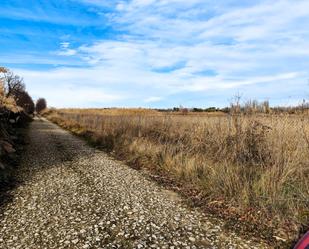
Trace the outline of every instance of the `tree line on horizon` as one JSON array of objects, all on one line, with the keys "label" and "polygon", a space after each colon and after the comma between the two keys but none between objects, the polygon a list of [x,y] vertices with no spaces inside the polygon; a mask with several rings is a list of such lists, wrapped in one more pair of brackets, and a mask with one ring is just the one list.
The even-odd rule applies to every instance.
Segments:
[{"label": "tree line on horizon", "polygon": [[261,113],[268,114],[272,113],[276,114],[283,113],[287,113],[292,114],[301,113],[306,110],[309,111],[309,102],[304,99],[300,104],[293,106],[271,106],[268,100],[260,102],[256,100],[248,100],[242,103],[239,98],[239,100],[231,102],[229,107],[217,108],[219,107],[209,107],[205,108],[195,107],[189,108],[181,106],[177,107],[162,109],[154,109],[160,112],[179,112],[185,114],[190,112],[197,113],[208,112],[206,113],[216,112],[220,112],[233,114],[237,113],[248,114]]}]

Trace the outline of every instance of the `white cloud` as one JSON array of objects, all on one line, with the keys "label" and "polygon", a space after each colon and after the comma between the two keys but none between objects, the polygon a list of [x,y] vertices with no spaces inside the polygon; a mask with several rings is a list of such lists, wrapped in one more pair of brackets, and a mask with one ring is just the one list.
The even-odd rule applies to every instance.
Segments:
[{"label": "white cloud", "polygon": [[69,42],[61,42],[60,44],[62,49],[66,49],[69,48],[70,44]]},{"label": "white cloud", "polygon": [[58,51],[57,54],[63,56],[72,56],[76,54],[77,52],[76,50],[72,49],[66,49],[64,50]]},{"label": "white cloud", "polygon": [[[303,82],[304,87],[308,76],[309,34],[308,30],[309,20],[309,1],[300,0],[258,1],[247,6],[227,7],[226,1],[220,1],[216,4],[208,0],[157,0],[133,0],[128,2],[120,1],[115,4],[115,12],[108,15],[110,25],[122,33],[114,39],[97,41],[93,44],[84,45],[73,49],[68,41],[61,43],[57,55],[81,58],[84,62],[86,67],[72,68],[66,67],[43,72],[25,70],[20,73],[31,84],[36,95],[43,95],[45,90],[50,90],[51,103],[65,103],[81,105],[90,101],[81,94],[86,93],[95,101],[112,104],[124,99],[133,98],[139,103],[165,102],[166,96],[180,93],[216,91],[228,91],[232,94],[244,87],[281,82],[282,86],[287,86],[296,82]],[[45,84],[52,85],[56,83],[60,90],[39,86],[43,78]],[[101,1],[84,0],[99,6]],[[274,88],[269,95],[277,94]],[[70,95],[67,99],[64,95]]]},{"label": "white cloud", "polygon": [[184,86],[184,89],[188,91],[203,91],[207,90],[230,89],[235,89],[239,88],[243,86],[248,86],[257,84],[277,82],[281,82],[293,80],[297,80],[301,79],[304,75],[304,73],[296,72],[292,72],[290,73],[285,73],[277,75],[271,75],[259,77],[250,77],[250,79],[245,80],[241,78],[238,80],[228,80],[220,79],[220,77],[211,78],[209,77],[207,81],[199,80],[195,81],[192,85],[188,85]]},{"label": "white cloud", "polygon": [[158,97],[152,96],[154,97],[149,97],[144,100],[146,103],[157,102],[161,101],[163,98],[162,97]]},{"label": "white cloud", "polygon": [[60,50],[56,52],[57,55],[64,56],[72,56],[77,54],[77,50],[73,49],[70,48],[70,42],[61,42],[60,45]]},{"label": "white cloud", "polygon": [[[25,78],[27,82],[27,90],[36,98],[43,97],[47,99],[49,106],[60,107],[89,107],[97,102],[108,106],[120,100],[125,100],[127,97],[125,93],[121,93],[105,88],[99,78],[100,73],[95,70],[87,70],[83,69],[81,70],[60,68],[55,70],[43,71],[36,71],[16,69],[14,71]],[[89,81],[94,84],[92,86],[84,83]]]}]

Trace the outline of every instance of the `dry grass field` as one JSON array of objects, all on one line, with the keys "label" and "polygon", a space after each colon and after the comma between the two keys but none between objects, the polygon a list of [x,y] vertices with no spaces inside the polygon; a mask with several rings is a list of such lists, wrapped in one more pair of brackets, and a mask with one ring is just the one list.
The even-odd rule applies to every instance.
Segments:
[{"label": "dry grass field", "polygon": [[136,109],[58,109],[45,112],[46,117],[77,134],[84,136],[92,142],[110,152],[115,156],[140,169],[144,169],[158,175],[163,179],[167,178],[174,182],[178,189],[203,206],[222,214],[248,223],[253,230],[257,227],[270,227],[263,234],[279,240],[292,240],[299,230],[308,227],[309,211],[309,113],[274,115],[276,114],[232,115],[225,114],[207,115],[202,114],[188,115],[173,115],[152,110]]}]

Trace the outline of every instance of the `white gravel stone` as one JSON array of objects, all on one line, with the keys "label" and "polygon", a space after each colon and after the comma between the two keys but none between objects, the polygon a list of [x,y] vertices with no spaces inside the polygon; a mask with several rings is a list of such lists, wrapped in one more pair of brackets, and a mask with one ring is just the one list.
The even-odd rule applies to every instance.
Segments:
[{"label": "white gravel stone", "polygon": [[195,242],[195,238],[193,237],[189,237],[189,239],[191,242]]},{"label": "white gravel stone", "polygon": [[77,239],[76,239],[72,240],[73,245],[74,244],[76,244],[80,241]]}]

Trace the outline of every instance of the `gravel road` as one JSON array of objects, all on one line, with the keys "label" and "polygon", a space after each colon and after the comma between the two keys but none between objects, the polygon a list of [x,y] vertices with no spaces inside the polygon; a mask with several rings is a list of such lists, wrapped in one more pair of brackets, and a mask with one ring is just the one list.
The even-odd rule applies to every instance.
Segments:
[{"label": "gravel road", "polygon": [[14,249],[21,248],[46,249],[55,248],[175,248],[266,248],[265,245],[243,239],[234,233],[223,231],[221,221],[207,216],[198,210],[187,207],[175,193],[168,191],[149,180],[139,172],[130,168],[122,163],[113,159],[104,153],[89,146],[79,139],[55,125],[43,119],[37,119],[31,124],[29,132],[30,141],[17,174],[17,179],[23,182],[11,191],[12,200],[0,209],[0,248]]}]

